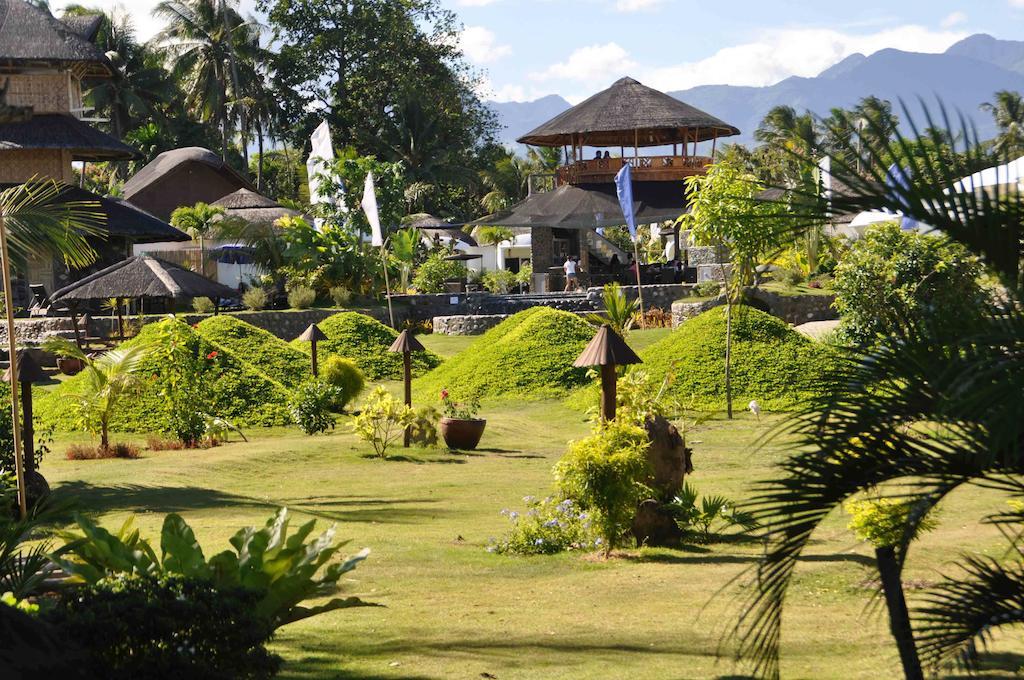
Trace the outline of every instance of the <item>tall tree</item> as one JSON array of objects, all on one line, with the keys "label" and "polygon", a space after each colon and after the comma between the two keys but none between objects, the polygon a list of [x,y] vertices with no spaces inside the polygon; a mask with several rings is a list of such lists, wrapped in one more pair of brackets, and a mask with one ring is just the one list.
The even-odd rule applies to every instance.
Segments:
[{"label": "tall tree", "polygon": [[1005,159],[1018,157],[1024,153],[1024,97],[1017,92],[1003,90],[995,93],[994,101],[981,104],[981,109],[992,114],[997,126],[998,133],[994,141],[994,149],[999,156]]}]

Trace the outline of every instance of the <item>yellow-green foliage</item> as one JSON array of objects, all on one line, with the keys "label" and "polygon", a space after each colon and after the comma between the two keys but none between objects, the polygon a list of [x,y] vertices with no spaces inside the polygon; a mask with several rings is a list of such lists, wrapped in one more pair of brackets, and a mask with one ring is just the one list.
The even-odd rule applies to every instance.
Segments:
[{"label": "yellow-green foliage", "polygon": [[[317,324],[328,339],[318,342],[318,356],[322,359],[331,354],[353,360],[370,380],[397,379],[402,378],[402,355],[386,351],[398,335],[396,331],[368,316],[357,312],[340,312]],[[439,365],[442,361],[435,353],[426,351],[412,353],[413,374],[421,374]],[[309,343],[295,339],[291,345],[308,353]]]},{"label": "yellow-green foliage", "polygon": [[326,383],[337,389],[338,393],[334,406],[337,410],[341,411],[361,393],[365,386],[365,377],[354,361],[336,356],[330,356],[319,369],[319,376]]},{"label": "yellow-green foliage", "polygon": [[378,386],[365,401],[356,417],[352,421],[352,431],[361,439],[372,445],[378,457],[385,457],[387,449],[404,437],[405,428],[412,425],[416,417],[416,411],[393,396],[383,386]]},{"label": "yellow-green foliage", "polygon": [[[897,545],[903,539],[914,504],[890,498],[874,498],[847,501],[844,508],[851,517],[848,528],[854,531],[858,538],[868,542],[877,547],[888,547]],[[918,524],[912,538],[934,529],[938,525],[932,515],[925,515]]]},{"label": "yellow-green foliage", "polygon": [[[139,334],[124,345],[151,344],[159,334],[160,324],[180,324],[194,350],[216,365],[216,377],[211,384],[212,399],[206,411],[210,415],[249,425],[281,425],[290,422],[287,410],[288,392],[282,385],[253,370],[238,360],[234,353],[210,343],[181,321],[171,319],[145,326]],[[123,432],[153,432],[161,430],[168,422],[168,403],[160,396],[162,369],[161,363],[150,355],[143,361],[139,374],[143,380],[139,391],[130,398],[121,400],[114,411],[110,426],[112,430]],[[81,382],[88,378],[84,373],[67,380],[36,401],[36,414],[45,423],[53,423],[58,429],[70,431],[76,427],[74,410],[67,408],[71,394],[76,393]]]},{"label": "yellow-green foliage", "polygon": [[554,471],[557,485],[562,497],[570,499],[583,509],[592,513],[594,522],[606,543],[606,549],[613,547],[628,530],[638,504],[651,492],[643,483],[650,473],[646,452],[650,442],[645,430],[634,425],[612,421],[589,437],[571,443],[568,451],[556,465]]},{"label": "yellow-green foliage", "polygon": [[514,315],[480,337],[462,352],[414,383],[414,389],[426,398],[435,400],[441,389],[448,389],[456,399],[536,399],[560,395],[586,382],[586,369],[575,368],[571,365],[593,336],[594,330],[576,315],[544,307],[535,307]]},{"label": "yellow-green foliage", "polygon": [[311,375],[310,357],[269,332],[231,316],[221,315],[205,319],[196,326],[196,330],[205,340],[230,353],[254,370],[290,389],[294,389]]},{"label": "yellow-green foliage", "polygon": [[[829,388],[822,377],[836,360],[835,350],[821,343],[815,343],[792,329],[782,320],[750,307],[734,307],[731,367],[731,383],[734,405],[743,408],[751,400],[757,400],[763,410],[785,410],[793,408],[808,397],[825,393]],[[668,336],[638,353],[644,363],[632,369],[647,371],[656,382],[671,374],[668,395],[688,407],[700,410],[720,410],[725,408],[724,368],[726,337],[726,315],[724,306],[715,308],[685,322]],[[598,393],[595,385],[570,398],[573,405],[585,408],[597,403]]]}]

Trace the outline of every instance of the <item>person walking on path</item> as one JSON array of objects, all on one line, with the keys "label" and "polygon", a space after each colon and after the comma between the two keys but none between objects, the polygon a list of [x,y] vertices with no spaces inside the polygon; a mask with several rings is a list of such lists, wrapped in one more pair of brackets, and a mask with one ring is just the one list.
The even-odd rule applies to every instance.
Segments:
[{"label": "person walking on path", "polygon": [[567,255],[563,268],[565,273],[566,281],[564,292],[568,292],[575,291],[578,286],[578,266],[573,257]]}]

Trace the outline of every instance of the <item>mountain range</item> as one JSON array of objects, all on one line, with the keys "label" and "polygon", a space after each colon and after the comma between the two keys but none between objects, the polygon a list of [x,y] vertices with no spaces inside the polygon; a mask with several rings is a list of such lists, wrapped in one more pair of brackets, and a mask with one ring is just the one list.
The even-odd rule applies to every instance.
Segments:
[{"label": "mountain range", "polygon": [[[1001,40],[985,34],[976,34],[959,41],[942,53],[917,53],[887,48],[869,55],[853,54],[813,77],[790,77],[770,86],[758,87],[722,85],[707,85],[668,93],[739,128],[742,134],[728,141],[752,144],[754,131],[765,114],[776,105],[785,104],[824,116],[834,107],[850,108],[865,96],[873,95],[892,102],[901,119],[905,119],[900,102],[907,106],[921,127],[919,98],[923,99],[934,115],[939,115],[935,99],[940,99],[953,118],[960,112],[975,124],[982,139],[994,136],[995,126],[990,115],[979,110],[981,103],[991,100],[997,90],[1014,90],[1024,93],[1024,41]],[[517,138],[570,107],[569,102],[557,95],[551,95],[529,102],[488,102],[503,127],[499,137],[503,143],[514,144]]]}]

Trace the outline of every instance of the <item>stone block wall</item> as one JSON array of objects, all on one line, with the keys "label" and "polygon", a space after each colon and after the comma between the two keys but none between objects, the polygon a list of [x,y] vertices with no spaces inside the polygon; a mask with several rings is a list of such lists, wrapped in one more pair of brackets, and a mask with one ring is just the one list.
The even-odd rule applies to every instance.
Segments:
[{"label": "stone block wall", "polygon": [[433,330],[434,334],[453,335],[479,335],[496,326],[509,317],[509,314],[491,314],[489,315],[471,315],[439,316],[433,318]]}]

